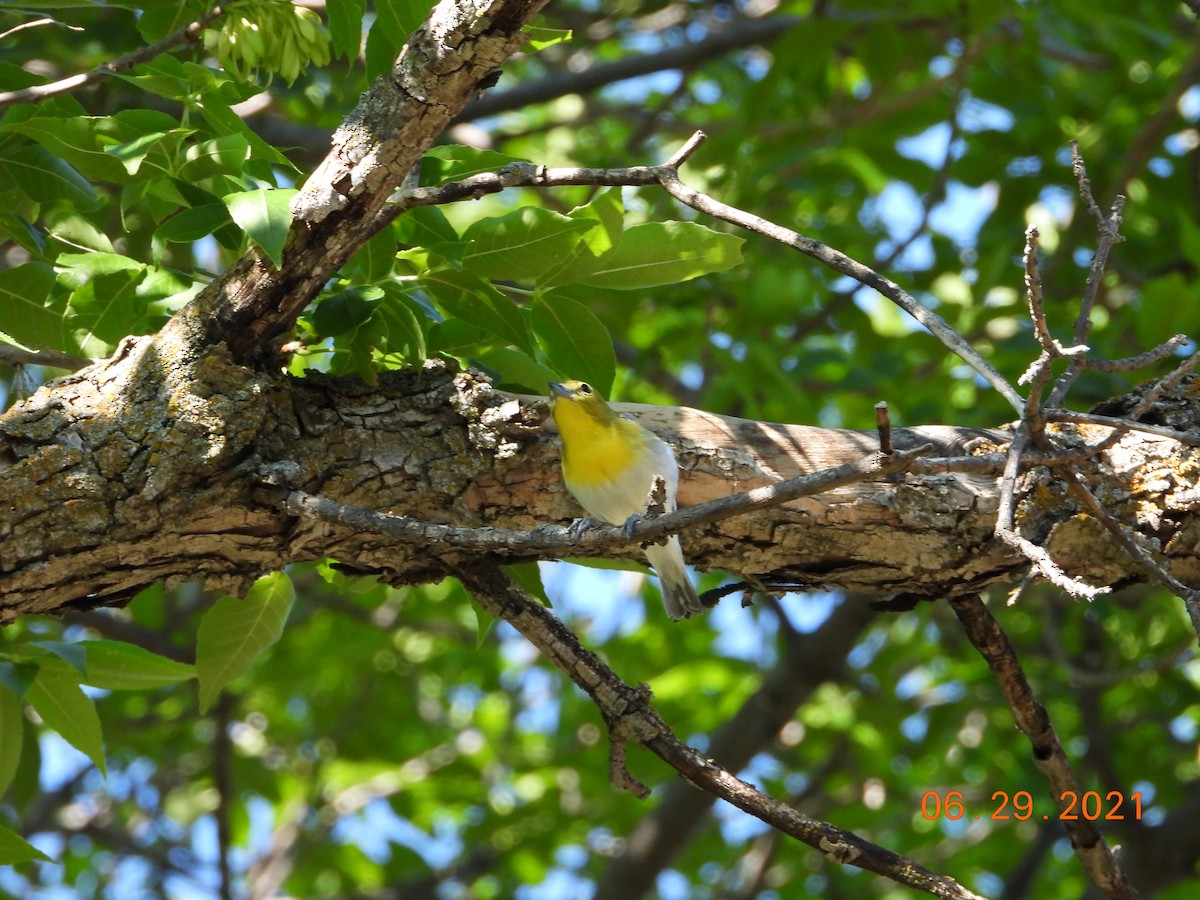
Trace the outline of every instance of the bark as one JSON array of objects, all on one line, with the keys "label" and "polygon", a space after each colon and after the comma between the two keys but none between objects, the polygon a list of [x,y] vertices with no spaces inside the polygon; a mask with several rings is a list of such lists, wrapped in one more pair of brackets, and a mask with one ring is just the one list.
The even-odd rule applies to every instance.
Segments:
[{"label": "bark", "polygon": [[[431,361],[423,370],[383,375],[378,385],[313,373],[303,379],[238,365],[221,345],[202,355],[164,353],[161,337],[127,341],[116,357],[46,386],[0,419],[0,560],[0,622],[26,614],[118,604],[155,582],[198,581],[211,590],[240,594],[255,577],[290,563],[324,557],[408,583],[442,578],[453,565],[441,561],[448,548],[393,541],[324,522],[290,517],[282,510],[280,485],[429,522],[520,529],[569,521],[580,512],[560,481],[556,439],[539,400],[498,393],[482,376]],[[800,585],[854,590],[877,596],[956,597],[1021,575],[1027,565],[993,537],[997,481],[988,475],[907,475],[886,482],[855,485],[685,532],[685,554],[698,567]],[[873,434],[738,420],[690,409],[623,405],[623,409],[677,445],[682,467],[680,504],[692,504],[861,457],[878,445]],[[1105,506],[1184,582],[1197,580],[1197,459],[1193,449],[1162,437],[1130,432],[1110,451],[1085,464],[1089,484]],[[1037,468],[1025,477],[1018,524],[1025,536],[1045,544],[1067,571],[1097,584],[1119,585],[1146,578],[1099,523],[1079,511],[1055,473]],[[987,450],[1006,433],[934,427],[895,431],[897,447],[932,440],[940,457]],[[1155,406],[1157,420],[1184,431],[1195,424],[1197,381],[1189,380]],[[1097,426],[1060,426],[1052,436],[1060,443],[1098,440],[1109,431]],[[616,553],[637,560],[641,551],[632,543]],[[581,546],[577,555],[614,552]]]}]

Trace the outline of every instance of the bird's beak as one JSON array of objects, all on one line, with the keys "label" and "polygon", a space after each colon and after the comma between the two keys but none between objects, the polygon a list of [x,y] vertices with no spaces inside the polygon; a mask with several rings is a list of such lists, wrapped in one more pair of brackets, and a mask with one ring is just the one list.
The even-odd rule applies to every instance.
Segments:
[{"label": "bird's beak", "polygon": [[569,399],[572,396],[571,393],[563,384],[555,382],[549,382],[548,385],[551,390],[552,394]]}]

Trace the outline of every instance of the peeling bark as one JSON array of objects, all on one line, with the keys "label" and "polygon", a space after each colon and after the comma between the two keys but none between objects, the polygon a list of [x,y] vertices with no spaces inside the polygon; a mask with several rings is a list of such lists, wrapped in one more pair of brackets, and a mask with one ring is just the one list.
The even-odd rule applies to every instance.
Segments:
[{"label": "peeling bark", "polygon": [[[164,353],[162,340],[129,340],[114,358],[47,386],[0,418],[0,597],[0,622],[25,614],[117,604],[156,582],[196,581],[213,590],[238,594],[257,576],[290,563],[330,556],[355,569],[385,572],[394,581],[438,580],[447,573],[436,546],[398,545],[378,536],[286,515],[270,482],[430,522],[523,529],[570,521],[579,511],[560,482],[556,439],[539,401],[497,392],[482,376],[432,361],[423,370],[383,375],[378,385],[313,373],[301,379],[240,366],[221,345],[202,355]],[[975,474],[905,475],[884,483],[860,484],[684,533],[685,554],[699,568],[878,595],[957,596],[1020,576],[1026,564],[995,540],[996,479]],[[684,408],[618,405],[675,444],[682,464],[681,505],[692,504],[861,457],[877,448],[873,434],[738,420]],[[1088,483],[1110,510],[1183,581],[1200,581],[1197,453],[1169,439],[1130,432],[1111,451],[1088,463]],[[1030,540],[1043,541],[1065,569],[1096,584],[1120,585],[1146,578],[1101,526],[1079,511],[1054,473],[1036,469],[1025,478],[1018,525]],[[940,457],[993,449],[1006,432],[934,427],[895,431],[898,448],[931,441]],[[1157,420],[1183,430],[1194,427],[1198,381],[1190,380],[1159,404]],[[1108,428],[1071,425],[1054,429],[1057,443],[1098,441]],[[632,544],[620,555],[641,558]]]}]

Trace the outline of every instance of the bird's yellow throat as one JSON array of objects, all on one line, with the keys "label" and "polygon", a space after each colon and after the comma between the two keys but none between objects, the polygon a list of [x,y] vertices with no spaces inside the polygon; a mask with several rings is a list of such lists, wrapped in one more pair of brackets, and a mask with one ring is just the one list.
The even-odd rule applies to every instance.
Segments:
[{"label": "bird's yellow throat", "polygon": [[588,486],[616,480],[628,469],[644,446],[644,439],[638,426],[613,414],[599,399],[599,409],[588,408],[586,400],[575,400],[558,397],[553,405],[553,415],[562,437],[563,445],[563,472],[568,484]]}]

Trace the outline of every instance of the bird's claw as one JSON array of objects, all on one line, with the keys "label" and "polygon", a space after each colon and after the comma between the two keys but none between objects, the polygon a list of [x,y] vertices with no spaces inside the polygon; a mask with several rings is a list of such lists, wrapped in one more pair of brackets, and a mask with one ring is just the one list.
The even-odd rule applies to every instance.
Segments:
[{"label": "bird's claw", "polygon": [[587,517],[583,517],[575,520],[568,528],[568,536],[574,541],[578,541],[586,531],[594,527],[598,524],[597,520]]},{"label": "bird's claw", "polygon": [[633,531],[636,526],[642,519],[642,515],[638,513],[634,513],[623,523],[622,528],[624,535],[627,539],[632,539],[633,535]]}]

